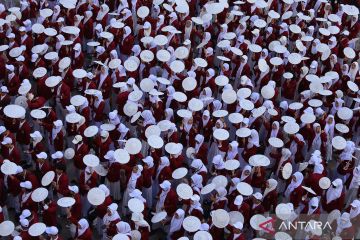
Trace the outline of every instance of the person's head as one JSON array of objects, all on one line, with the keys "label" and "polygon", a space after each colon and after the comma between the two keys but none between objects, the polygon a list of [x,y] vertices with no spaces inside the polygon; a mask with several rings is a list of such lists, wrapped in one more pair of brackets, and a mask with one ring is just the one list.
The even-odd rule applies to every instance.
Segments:
[{"label": "person's head", "polygon": [[236,222],[236,223],[232,225],[234,226],[233,230],[235,234],[240,234],[242,231],[243,227],[243,223],[241,222]]},{"label": "person's head", "polygon": [[66,168],[64,164],[60,163],[56,164],[56,166],[55,171],[57,175],[59,175],[63,173],[64,171],[65,173]]},{"label": "person's head", "polygon": [[31,182],[29,181],[24,181],[26,182],[22,182],[20,183],[20,187],[21,187],[23,191],[27,192],[31,192],[33,187]]},{"label": "person's head", "polygon": [[11,138],[9,137],[5,137],[5,138],[2,142],[1,144],[5,146],[5,147],[9,149],[13,148],[14,144],[13,146],[13,142]]},{"label": "person's head", "polygon": [[36,161],[41,164],[43,164],[47,158],[47,154],[44,152],[42,152],[36,155],[37,158]]},{"label": "person's head", "polygon": [[68,187],[70,195],[74,197],[75,195],[79,193],[79,189],[76,185],[72,185]]},{"label": "person's head", "polygon": [[58,235],[58,228],[55,226],[49,226],[51,227],[47,227],[45,231],[48,236],[50,236],[51,239],[56,239]]},{"label": "person's head", "polygon": [[253,198],[253,202],[256,204],[261,204],[262,200],[262,196],[263,197],[261,193],[257,192],[252,195]]}]

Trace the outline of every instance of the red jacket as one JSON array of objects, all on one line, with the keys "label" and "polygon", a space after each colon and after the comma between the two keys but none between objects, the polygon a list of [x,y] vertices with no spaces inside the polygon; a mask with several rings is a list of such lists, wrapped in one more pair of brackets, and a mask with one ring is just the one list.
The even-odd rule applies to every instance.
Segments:
[{"label": "red jacket", "polygon": [[8,190],[11,195],[16,196],[20,194],[21,190],[20,184],[20,180],[15,176],[8,176],[7,180],[8,182]]},{"label": "red jacket", "polygon": [[55,180],[58,186],[58,188],[57,192],[62,195],[66,197],[69,191],[68,186],[69,186],[69,182],[68,177],[66,173],[62,173],[58,179],[58,176],[55,177]]},{"label": "red jacket", "polygon": [[265,212],[269,212],[272,208],[273,211],[276,207],[277,206],[278,194],[278,193],[276,189],[275,189],[265,195],[262,202],[263,207],[264,205]]},{"label": "red jacket", "polygon": [[73,224],[77,225],[77,223],[81,218],[82,208],[82,204],[80,194],[76,194],[74,195],[75,203],[70,209],[71,215],[69,219]]},{"label": "red jacket", "polygon": [[74,147],[75,153],[73,160],[74,164],[74,165],[76,168],[81,170],[85,169],[85,164],[83,162],[83,157],[89,153],[89,148],[87,144],[84,143],[79,147],[77,143]]},{"label": "red jacket", "polygon": [[20,80],[18,76],[16,75],[14,75],[13,78],[7,81],[6,85],[9,91],[9,95],[12,96],[14,96],[18,94],[18,90],[20,85]]},{"label": "red jacket", "polygon": [[78,229],[76,229],[75,239],[82,240],[90,240],[94,239],[92,237],[92,232],[90,228],[89,228],[80,236],[78,236]]},{"label": "red jacket", "polygon": [[[71,91],[69,87],[66,83],[62,83],[60,87],[61,87],[60,92],[60,101],[62,105],[63,108],[67,108],[65,107],[71,104],[70,103]],[[57,94],[58,88],[58,86],[55,91]]]},{"label": "red jacket", "polygon": [[302,199],[303,194],[305,190],[304,189],[301,185],[300,186],[294,189],[290,194],[290,202],[293,203],[295,209],[296,208],[299,206],[299,205]]},{"label": "red jacket", "polygon": [[37,212],[38,210],[38,204],[32,200],[31,195],[26,199],[22,197],[24,197],[24,192],[22,192],[19,197],[20,205],[20,207],[21,211],[25,209],[29,209],[30,211]]},{"label": "red jacket", "polygon": [[125,38],[121,43],[120,50],[121,48],[121,53],[125,55],[130,55],[132,51],[132,47],[134,46],[135,39],[133,35],[131,34]]},{"label": "red jacket", "polygon": [[18,165],[20,164],[21,158],[19,150],[14,146],[11,152],[9,152],[11,151],[7,148],[4,149],[2,154],[4,158],[10,160],[12,162],[16,163]]},{"label": "red jacket", "polygon": [[112,182],[116,182],[120,180],[120,176],[121,164],[117,162],[112,163],[110,166],[109,165],[107,176],[106,176],[109,181]]},{"label": "red jacket", "polygon": [[104,114],[105,102],[103,101],[101,101],[99,105],[97,106],[99,107],[95,107],[95,105],[93,109],[95,115],[93,119],[95,121],[100,122],[104,120]]},{"label": "red jacket", "polygon": [[48,226],[57,226],[57,218],[55,217],[57,209],[57,205],[56,202],[52,201],[51,202],[47,204],[48,208],[43,210],[43,222]]},{"label": "red jacket", "polygon": [[[175,213],[175,212],[177,209],[177,203],[178,198],[176,193],[175,190],[171,189],[170,190],[167,194],[164,203],[164,209],[170,217],[171,216]],[[160,190],[159,195],[161,194],[162,190]]]},{"label": "red jacket", "polygon": [[20,144],[29,145],[30,143],[30,138],[31,128],[28,122],[27,121],[22,124],[22,125],[18,130],[16,136],[16,141]]},{"label": "red jacket", "polygon": [[100,75],[97,75],[95,81],[96,81],[97,89],[99,89],[102,93],[104,99],[108,99],[110,96],[112,88],[112,83],[110,75],[107,75],[107,76],[103,81],[100,87]]},{"label": "red jacket", "polygon": [[50,134],[50,143],[54,145],[55,151],[63,151],[64,147],[64,135],[62,131],[61,131],[56,135],[55,139],[52,139],[52,137]]},{"label": "red jacket", "polygon": [[171,176],[172,172],[170,167],[168,166],[166,167],[164,167],[160,172],[158,176],[158,182],[161,183],[166,180],[170,180],[171,178]]},{"label": "red jacket", "polygon": [[337,209],[341,212],[344,206],[345,194],[344,190],[343,190],[339,198],[335,199],[328,203],[327,202],[326,197],[323,197],[322,200],[322,205],[324,210],[329,213],[334,210]]},{"label": "red jacket", "polygon": [[85,171],[82,171],[79,178],[79,186],[80,194],[85,195],[86,195],[88,191],[92,188],[96,187],[97,185],[97,180],[98,176],[96,172],[93,172],[89,178],[85,182]]}]

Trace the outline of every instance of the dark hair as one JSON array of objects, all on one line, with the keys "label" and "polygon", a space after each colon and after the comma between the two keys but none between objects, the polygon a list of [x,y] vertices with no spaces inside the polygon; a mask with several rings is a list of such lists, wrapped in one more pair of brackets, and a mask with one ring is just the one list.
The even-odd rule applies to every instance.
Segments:
[{"label": "dark hair", "polygon": [[61,170],[65,172],[66,170],[66,166],[62,163],[57,163],[56,165],[56,169]]}]

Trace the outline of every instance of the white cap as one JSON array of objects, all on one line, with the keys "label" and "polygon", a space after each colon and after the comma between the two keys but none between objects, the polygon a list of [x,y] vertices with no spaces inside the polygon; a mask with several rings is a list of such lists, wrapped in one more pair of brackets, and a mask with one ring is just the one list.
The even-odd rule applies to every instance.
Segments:
[{"label": "white cap", "polygon": [[12,144],[12,139],[8,137],[5,137],[3,141],[0,143],[3,144],[1,145]]},{"label": "white cap", "polygon": [[79,188],[77,186],[73,185],[74,186],[68,186],[68,189],[73,192],[76,193],[80,192],[79,191]]},{"label": "white cap", "polygon": [[57,227],[55,226],[50,226],[52,227],[47,227],[46,230],[45,230],[48,235],[57,235],[58,233],[59,232]]},{"label": "white cap", "polygon": [[20,185],[20,187],[27,189],[32,189],[32,183],[29,181],[24,181],[26,182],[21,182]]},{"label": "white cap", "polygon": [[47,159],[48,156],[47,155],[45,152],[41,152],[35,156],[39,159]]}]

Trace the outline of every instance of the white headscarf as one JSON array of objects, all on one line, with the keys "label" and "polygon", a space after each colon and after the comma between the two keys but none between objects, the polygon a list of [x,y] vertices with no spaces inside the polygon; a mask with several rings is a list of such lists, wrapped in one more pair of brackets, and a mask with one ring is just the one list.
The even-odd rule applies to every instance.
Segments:
[{"label": "white headscarf", "polygon": [[[246,179],[251,173],[251,172],[252,169],[250,165],[246,165],[242,171],[240,179],[242,181]],[[249,171],[249,174],[247,175],[245,175],[246,170],[247,171]]]},{"label": "white headscarf", "polygon": [[332,185],[331,186],[327,191],[326,194],[326,200],[327,204],[334,200],[339,198],[341,196],[343,188],[343,184],[342,180],[338,178],[332,182],[335,183],[338,185],[336,188]]},{"label": "white headscarf", "polygon": [[169,86],[168,88],[167,86],[167,97],[166,106],[165,104],[166,108],[169,108],[172,100],[173,100],[173,95],[175,92],[175,88],[173,86]]},{"label": "white headscarf", "polygon": [[203,187],[202,183],[203,179],[201,175],[196,173],[195,174],[191,176],[191,180],[192,182],[191,187],[196,191],[200,193],[200,192]]},{"label": "white headscarf", "polygon": [[360,166],[358,166],[354,168],[353,171],[352,179],[349,186],[349,189],[358,188],[360,185]]},{"label": "white headscarf", "polygon": [[177,231],[181,229],[183,221],[185,217],[185,211],[182,209],[178,209],[173,216],[171,220],[169,234],[170,234]]},{"label": "white headscarf", "polygon": [[346,143],[346,147],[345,148],[342,152],[339,157],[340,157],[340,160],[349,160],[347,161],[352,160],[353,154],[355,152],[356,146],[355,148],[355,143],[351,141],[347,141]]},{"label": "white headscarf", "polygon": [[291,156],[291,151],[287,148],[283,148],[281,152],[282,155],[281,156],[280,160],[278,164],[278,169],[277,167],[276,175],[278,175],[278,177],[280,173],[280,169],[285,161],[287,161]]},{"label": "white headscarf", "polygon": [[102,4],[96,18],[97,21],[101,21],[106,15],[109,11],[109,7],[105,4]]},{"label": "white headscarf", "polygon": [[199,153],[198,152],[204,141],[204,136],[200,134],[197,134],[195,137],[196,142],[195,147],[195,153]]},{"label": "white headscarf", "polygon": [[259,136],[257,130],[253,129],[251,130],[251,134],[248,140],[248,144],[247,146],[248,148],[252,148],[254,146],[259,147],[260,145],[259,140]]},{"label": "white headscarf", "polygon": [[[330,139],[332,139],[334,135],[334,132],[335,120],[333,115],[329,115],[326,119],[326,124],[324,130],[327,134]],[[328,124],[328,121],[331,117],[333,120],[331,124]]]},{"label": "white headscarf", "polygon": [[127,187],[130,193],[131,192],[136,188],[137,179],[141,176],[141,171],[142,173],[143,167],[141,165],[137,165],[138,167],[138,168],[137,172],[133,172],[132,170],[131,176],[128,183]]},{"label": "white headscarf", "polygon": [[79,227],[81,228],[77,227],[78,231],[77,237],[78,237],[82,236],[89,227],[89,224],[87,220],[83,218],[81,219],[80,219],[78,223],[81,226]]},{"label": "white headscarf", "polygon": [[341,216],[341,217],[337,219],[337,224],[336,235],[339,236],[342,232],[343,230],[351,227],[352,225],[351,221],[350,220],[350,214],[346,212],[344,212]]},{"label": "white headscarf", "polygon": [[207,172],[207,168],[206,167],[200,159],[194,159],[191,164],[191,166],[194,170],[195,168],[195,173],[206,172]]},{"label": "white headscarf", "polygon": [[144,120],[143,124],[145,125],[143,126],[152,125],[156,124],[156,121],[151,111],[149,110],[145,110],[141,113],[141,117],[142,116]]},{"label": "white headscarf", "polygon": [[215,156],[214,155],[213,162],[212,160],[214,166],[216,170],[220,170],[225,168],[225,164],[223,159],[221,155],[219,154]]},{"label": "white headscarf", "polygon": [[61,120],[58,120],[54,122],[54,126],[55,125],[52,129],[52,140],[54,140],[59,132],[62,130],[63,124]]},{"label": "white headscarf", "polygon": [[270,137],[277,137],[279,131],[279,127],[280,125],[278,121],[275,121],[272,123],[272,127],[274,125],[277,127],[274,129],[272,128],[271,130]]},{"label": "white headscarf", "polygon": [[285,196],[288,197],[289,197],[292,192],[302,184],[304,177],[302,173],[301,172],[298,172],[294,173],[295,178],[295,182],[293,178],[291,182],[288,186],[285,192]]},{"label": "white headscarf", "polygon": [[121,233],[126,235],[130,237],[131,235],[131,227],[127,222],[121,221],[116,224],[117,229],[117,233]]},{"label": "white headscarf", "polygon": [[116,219],[120,219],[120,217],[117,211],[118,205],[115,203],[113,203],[111,204],[106,208],[110,210],[110,214],[108,213],[107,212],[105,216],[104,214],[103,221],[104,225],[108,225],[113,221],[118,220]]},{"label": "white headscarf", "polygon": [[264,195],[263,193],[264,199],[266,195],[272,191],[277,188],[278,182],[274,179],[270,178],[272,179],[268,179],[267,181],[269,185],[269,187],[266,187],[264,191]]},{"label": "white headscarf", "polygon": [[360,214],[360,200],[356,199],[351,203],[351,207],[352,207],[356,208],[354,209],[351,208],[350,211],[350,218],[352,219],[356,217]]},{"label": "white headscarf", "polygon": [[160,164],[157,171],[157,176],[155,177],[158,177],[162,169],[168,166],[170,166],[170,162],[168,157],[164,156],[159,159],[161,159]]},{"label": "white headscarf", "polygon": [[314,197],[310,199],[308,206],[309,206],[308,209],[308,213],[307,213],[308,215],[312,214],[318,209],[319,205],[319,199],[316,197]]},{"label": "white headscarf", "polygon": [[235,159],[235,158],[238,153],[238,145],[239,145],[237,141],[232,141],[229,145],[231,146],[231,150],[228,150],[226,158],[229,159]]}]

